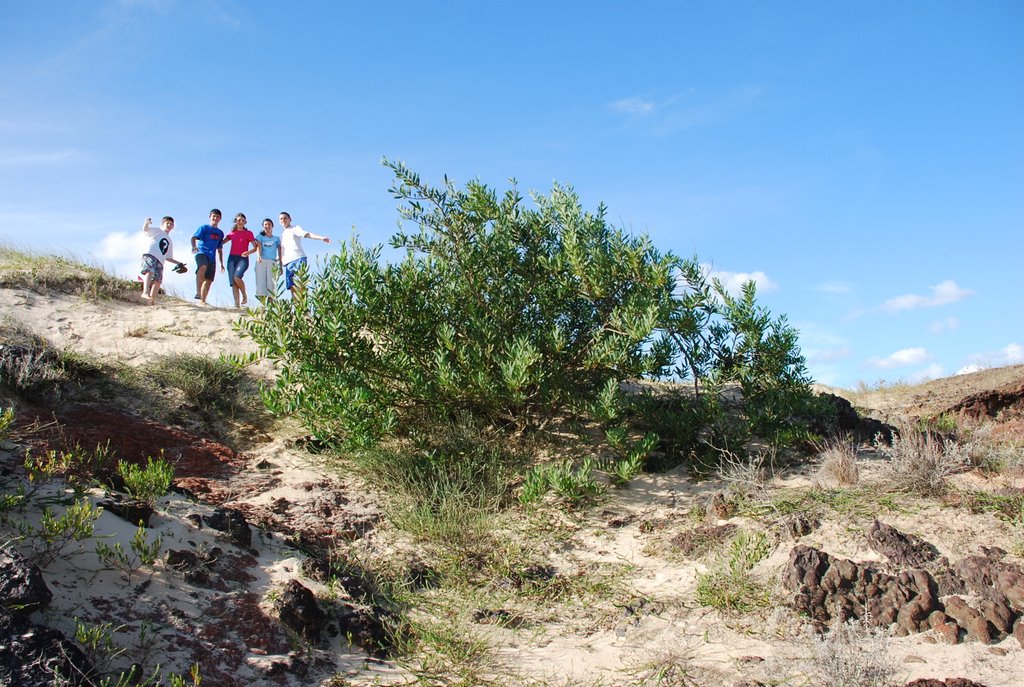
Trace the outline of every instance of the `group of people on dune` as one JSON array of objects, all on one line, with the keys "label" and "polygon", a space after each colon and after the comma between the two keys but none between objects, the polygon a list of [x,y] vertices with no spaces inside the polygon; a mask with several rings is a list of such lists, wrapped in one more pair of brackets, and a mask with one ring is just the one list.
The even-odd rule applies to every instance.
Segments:
[{"label": "group of people on dune", "polygon": [[[330,243],[330,238],[305,231],[302,227],[293,224],[289,213],[281,212],[278,217],[283,230],[280,236],[274,235],[274,223],[269,217],[263,220],[261,233],[255,234],[246,227],[247,219],[243,213],[236,214],[233,228],[226,233],[219,226],[223,216],[219,209],[212,209],[209,215],[209,223],[198,228],[191,238],[191,246],[196,264],[196,299],[205,305],[219,265],[221,272],[227,271],[231,284],[235,307],[240,309],[249,303],[244,277],[250,265],[249,255],[256,254],[256,298],[272,298],[275,294],[276,271],[283,273],[286,288],[294,293],[296,272],[308,261],[302,246],[302,239],[307,238]],[[176,272],[185,273],[188,269],[186,265],[173,257],[173,244],[169,235],[174,227],[174,218],[165,215],[159,227],[152,225],[152,218],[146,218],[142,230],[150,241],[150,245],[142,257],[142,297],[144,302],[153,303],[161,288],[164,263],[172,263]],[[228,258],[225,264],[223,248],[228,245]]]}]

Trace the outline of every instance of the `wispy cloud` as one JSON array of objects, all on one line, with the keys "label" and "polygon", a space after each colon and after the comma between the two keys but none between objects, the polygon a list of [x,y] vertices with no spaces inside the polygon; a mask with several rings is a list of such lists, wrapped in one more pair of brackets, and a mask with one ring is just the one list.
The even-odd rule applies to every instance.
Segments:
[{"label": "wispy cloud", "polygon": [[846,339],[836,334],[828,328],[812,322],[804,322],[796,324],[800,334],[799,339],[801,350],[809,365],[815,365],[816,371],[825,367],[824,363],[829,363],[845,359],[851,356],[852,352]]},{"label": "wispy cloud", "polygon": [[628,114],[647,114],[655,110],[656,105],[653,101],[644,99],[639,97],[630,97],[610,103],[611,109]]},{"label": "wispy cloud", "polygon": [[926,349],[922,347],[917,347],[899,350],[884,358],[873,357],[864,362],[867,367],[878,369],[891,369],[920,364],[928,360],[929,355]]},{"label": "wispy cloud", "polygon": [[868,312],[864,309],[859,307],[852,307],[839,319],[841,323],[848,324],[857,320],[864,316]]},{"label": "wispy cloud", "polygon": [[674,133],[699,126],[717,123],[747,108],[763,94],[766,89],[756,85],[743,85],[719,94],[703,96],[694,90],[665,97],[660,99],[640,96],[631,96],[617,100],[609,104],[609,108],[626,116],[643,117],[654,133],[661,135]]},{"label": "wispy cloud", "polygon": [[973,294],[973,290],[960,288],[954,280],[947,280],[931,287],[931,296],[924,296],[916,294],[906,294],[889,299],[880,306],[881,310],[892,313],[930,307],[936,307],[959,301]]},{"label": "wispy cloud", "polygon": [[960,326],[960,320],[955,317],[948,317],[936,321],[932,323],[929,329],[933,334],[941,334],[958,330]]},{"label": "wispy cloud", "polygon": [[957,370],[956,374],[964,374],[990,368],[1024,363],[1024,346],[1017,343],[1011,343],[996,352],[979,353],[973,354],[967,358],[968,364]]}]

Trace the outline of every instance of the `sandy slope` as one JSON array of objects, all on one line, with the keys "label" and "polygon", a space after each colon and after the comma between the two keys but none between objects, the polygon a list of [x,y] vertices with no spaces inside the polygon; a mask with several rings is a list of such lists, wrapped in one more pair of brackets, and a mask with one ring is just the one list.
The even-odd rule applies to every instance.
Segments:
[{"label": "sandy slope", "polygon": [[[293,525],[360,537],[360,546],[377,554],[397,540],[383,525],[372,490],[350,477],[333,473],[322,461],[295,446],[300,429],[281,422],[268,433],[255,432],[235,447],[232,471],[218,477],[198,476],[191,483],[205,500],[194,502],[178,494],[162,499],[151,532],[164,537],[164,548],[204,553],[220,547],[219,562],[211,563],[225,588],[213,589],[190,583],[163,561],[138,573],[131,583],[115,571],[103,570],[89,547],[77,548],[46,571],[56,599],[37,619],[69,632],[73,617],[123,626],[116,638],[127,646],[136,645],[143,622],[158,628],[146,650],[148,657],[178,671],[199,660],[210,685],[319,684],[340,671],[352,685],[401,680],[409,675],[388,662],[368,661],[363,653],[338,637],[309,652],[276,626],[273,598],[287,580],[296,579],[324,595],[333,593],[301,575],[301,552],[283,544],[282,529]],[[755,567],[756,576],[772,585],[779,603],[749,615],[724,614],[698,605],[693,598],[698,576],[712,563],[713,555],[690,560],[673,549],[672,538],[692,528],[711,494],[726,486],[714,481],[696,482],[682,468],[663,475],[641,475],[628,490],[612,491],[606,503],[582,516],[566,519],[563,528],[571,534],[551,558],[560,573],[612,570],[628,603],[564,601],[512,628],[478,621],[465,629],[489,641],[496,673],[546,679],[551,685],[638,684],[658,660],[684,666],[692,685],[732,685],[744,678],[772,684],[804,684],[801,672],[812,651],[802,622],[781,605],[780,576],[793,542],[771,518],[715,520],[771,532],[772,553]],[[0,289],[0,310],[54,344],[132,365],[143,365],[153,355],[176,352],[210,355],[253,350],[230,328],[239,311],[201,307],[174,299],[163,299],[157,306],[115,302],[92,302],[73,297]],[[982,544],[1020,551],[1021,531],[988,513],[973,514],[909,500],[895,511],[838,515],[799,540],[837,555],[868,561],[876,558],[863,537],[875,514],[904,531],[924,536],[949,557],[960,557]],[[1019,685],[1024,652],[1012,637],[995,646],[939,644],[924,634],[893,639],[890,646],[906,677],[968,677],[991,687]],[[221,533],[196,525],[194,515],[207,516],[215,505],[235,507],[265,525],[248,548],[233,545]],[[126,542],[135,529],[107,512],[96,522],[99,536]],[[771,489],[807,489],[812,467],[774,482]],[[879,457],[866,450],[861,463],[868,480]],[[0,456],[9,466],[19,462],[19,447],[9,445]],[[894,408],[878,397],[873,407]]]},{"label": "sandy slope", "polygon": [[216,356],[222,353],[255,351],[252,343],[239,337],[231,328],[240,315],[239,310],[208,307],[174,298],[161,297],[154,306],[118,301],[93,301],[66,294],[42,295],[22,290],[0,289],[0,312],[44,337],[57,347],[68,348],[132,365],[143,365],[148,356],[156,354],[187,353]]}]

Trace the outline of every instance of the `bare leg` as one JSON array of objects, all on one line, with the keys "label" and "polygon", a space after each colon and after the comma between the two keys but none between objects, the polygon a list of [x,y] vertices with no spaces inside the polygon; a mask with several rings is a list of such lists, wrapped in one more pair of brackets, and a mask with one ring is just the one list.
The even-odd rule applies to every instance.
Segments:
[{"label": "bare leg", "polygon": [[151,298],[150,294],[150,286],[152,279],[152,273],[146,271],[143,275],[142,292],[141,296],[143,299],[147,299]]},{"label": "bare leg", "polygon": [[202,265],[198,267],[196,275],[196,295],[200,300],[204,300],[202,292],[203,285],[206,280],[207,265]]},{"label": "bare leg", "polygon": [[241,277],[236,280],[237,288],[241,295],[241,306],[247,305],[247,293],[244,281]]},{"label": "bare leg", "polygon": [[156,298],[159,293],[161,286],[162,282],[154,280],[152,280],[150,286],[150,291],[149,300],[151,304],[155,303]]},{"label": "bare leg", "polygon": [[200,293],[200,302],[205,305],[206,303],[207,297],[213,282],[212,278],[211,280],[206,280],[202,283]]}]

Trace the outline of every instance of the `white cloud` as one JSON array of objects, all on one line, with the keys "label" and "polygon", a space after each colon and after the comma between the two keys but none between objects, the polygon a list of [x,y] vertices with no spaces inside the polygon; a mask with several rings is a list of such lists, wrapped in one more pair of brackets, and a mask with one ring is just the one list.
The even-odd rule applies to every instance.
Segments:
[{"label": "white cloud", "polygon": [[918,383],[942,377],[945,373],[944,369],[941,365],[934,363],[910,375],[907,379],[908,382],[913,383]]},{"label": "white cloud", "polygon": [[765,273],[761,271],[748,272],[738,272],[720,271],[710,271],[709,275],[720,280],[728,293],[735,296],[739,294],[744,284],[751,281],[755,282],[758,292],[763,293],[772,291],[777,289],[778,285]]},{"label": "white cloud", "polygon": [[958,369],[957,374],[965,374],[991,368],[1024,363],[1024,346],[1017,343],[1011,343],[995,352],[977,353],[967,357],[968,364]]},{"label": "white cloud", "polygon": [[958,301],[973,294],[973,290],[960,288],[953,280],[947,280],[931,287],[932,292],[931,296],[925,296],[914,294],[909,294],[898,296],[887,300],[879,307],[884,311],[892,313],[928,307],[937,307]]},{"label": "white cloud", "polygon": [[122,262],[139,258],[147,247],[147,238],[140,232],[125,232],[117,231],[106,235],[99,241],[96,251],[97,257],[104,261]]},{"label": "white cloud", "polygon": [[986,368],[979,364],[971,364],[958,369],[955,373],[955,375],[960,375],[969,374],[980,371]]},{"label": "white cloud", "polygon": [[959,329],[960,323],[959,319],[955,317],[947,317],[933,322],[929,330],[934,334],[942,334],[942,333],[955,331]]},{"label": "white cloud", "polygon": [[922,347],[916,347],[899,350],[884,358],[880,358],[874,357],[867,360],[865,364],[869,367],[880,369],[890,369],[912,365],[920,364],[928,359],[929,355],[926,349]]},{"label": "white cloud", "polygon": [[629,114],[647,114],[653,111],[657,105],[654,102],[637,97],[633,97],[622,99],[614,102],[609,106],[614,110]]},{"label": "white cloud", "polygon": [[838,386],[841,378],[840,371],[833,366],[829,365],[814,365],[809,363],[809,371],[815,383],[827,386],[834,387]]}]

